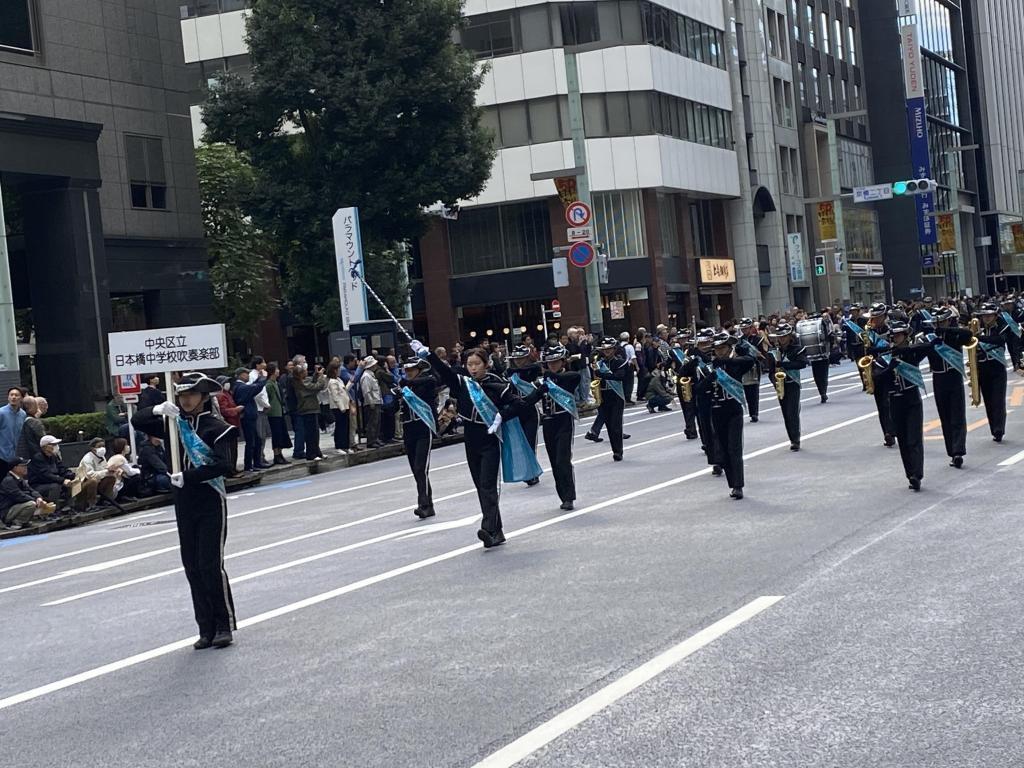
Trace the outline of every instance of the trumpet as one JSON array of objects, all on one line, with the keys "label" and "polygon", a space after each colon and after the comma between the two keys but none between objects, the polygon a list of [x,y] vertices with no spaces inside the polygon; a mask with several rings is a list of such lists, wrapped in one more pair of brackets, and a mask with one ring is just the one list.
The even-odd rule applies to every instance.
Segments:
[{"label": "trumpet", "polygon": [[[865,392],[870,395],[874,394],[873,368],[874,356],[866,354],[857,360],[857,365],[864,387]],[[866,328],[860,335],[866,350],[871,344],[870,333]]]},{"label": "trumpet", "polygon": [[979,342],[978,335],[980,332],[980,322],[978,318],[974,318],[970,321],[969,328],[974,336],[970,343],[964,346],[967,354],[969,369],[968,373],[971,393],[971,402],[973,407],[978,407],[982,401],[978,365],[977,349]]}]

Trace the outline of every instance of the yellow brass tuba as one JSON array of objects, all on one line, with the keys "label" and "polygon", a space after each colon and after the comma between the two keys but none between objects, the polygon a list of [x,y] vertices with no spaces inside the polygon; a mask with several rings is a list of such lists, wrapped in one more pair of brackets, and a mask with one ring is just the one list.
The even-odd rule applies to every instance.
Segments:
[{"label": "yellow brass tuba", "polygon": [[[865,355],[858,359],[857,364],[866,394],[874,395],[873,367],[874,357],[870,355]],[[860,335],[866,350],[870,345],[870,334],[866,328]]]},{"label": "yellow brass tuba", "polygon": [[974,337],[970,343],[964,346],[967,356],[969,369],[968,373],[971,393],[971,402],[973,407],[978,407],[981,403],[982,398],[981,395],[978,364],[977,349],[979,342],[978,335],[980,332],[980,322],[977,318],[973,318],[970,322],[969,327]]}]

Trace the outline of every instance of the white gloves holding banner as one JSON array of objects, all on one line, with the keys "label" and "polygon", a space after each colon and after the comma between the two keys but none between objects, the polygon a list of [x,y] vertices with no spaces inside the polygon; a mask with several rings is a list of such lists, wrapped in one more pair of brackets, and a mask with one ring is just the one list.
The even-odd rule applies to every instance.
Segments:
[{"label": "white gloves holding banner", "polygon": [[153,407],[153,414],[160,416],[165,416],[175,418],[180,414],[180,410],[173,402],[166,401]]},{"label": "white gloves holding banner", "polygon": [[488,434],[494,435],[500,428],[502,424],[502,418],[500,414],[497,414],[494,421],[487,430]]},{"label": "white gloves holding banner", "polygon": [[428,354],[428,350],[424,344],[417,340],[411,340],[410,345],[413,352],[417,357],[426,358]]},{"label": "white gloves holding banner", "polygon": [[170,481],[173,486],[179,488],[183,488],[184,484],[184,480],[183,473],[179,472],[170,475]]}]

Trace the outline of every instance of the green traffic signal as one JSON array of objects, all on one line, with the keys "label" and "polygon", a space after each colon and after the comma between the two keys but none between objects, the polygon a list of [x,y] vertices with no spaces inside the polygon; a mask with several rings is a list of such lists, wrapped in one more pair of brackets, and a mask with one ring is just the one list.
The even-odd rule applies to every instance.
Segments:
[{"label": "green traffic signal", "polygon": [[815,272],[816,276],[825,276],[825,267],[822,265],[815,265]]},{"label": "green traffic signal", "polygon": [[904,181],[893,182],[892,188],[894,195],[906,195],[908,188],[908,184]]}]

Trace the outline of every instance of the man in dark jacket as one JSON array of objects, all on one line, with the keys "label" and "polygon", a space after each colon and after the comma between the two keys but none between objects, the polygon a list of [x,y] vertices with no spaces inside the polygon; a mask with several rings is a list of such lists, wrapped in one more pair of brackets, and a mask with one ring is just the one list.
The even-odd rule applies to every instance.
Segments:
[{"label": "man in dark jacket", "polygon": [[139,465],[142,472],[143,482],[153,493],[166,493],[171,491],[170,471],[167,465],[167,457],[163,447],[163,442],[158,436],[150,435],[140,448],[139,453]]},{"label": "man in dark jacket", "polygon": [[158,404],[166,401],[166,395],[159,389],[160,379],[160,375],[151,374],[146,377],[145,381],[147,385],[142,391],[139,397],[138,408],[141,409],[149,407],[153,407]]},{"label": "man in dark jacket", "polygon": [[59,454],[59,445],[61,441],[52,435],[44,435],[40,441],[40,452],[30,460],[27,479],[30,486],[49,502],[63,507],[67,505],[71,483],[75,476],[75,472],[64,465]]},{"label": "man in dark jacket", "polygon": [[41,454],[40,441],[45,434],[45,427],[42,421],[38,417],[38,409],[37,398],[30,396],[25,396],[22,400],[22,408],[27,416],[22,426],[17,445],[17,455],[31,459]]},{"label": "man in dark jacket", "polygon": [[244,463],[244,470],[248,472],[267,468],[270,466],[263,464],[259,454],[262,443],[259,438],[257,428],[259,412],[256,402],[256,397],[266,386],[265,374],[261,371],[255,382],[250,382],[250,371],[244,367],[235,371],[236,379],[232,394],[236,405],[245,407],[241,417],[241,426],[245,442]]},{"label": "man in dark jacket", "polygon": [[26,479],[28,470],[29,459],[17,458],[6,475],[0,483],[0,522],[9,527],[31,528],[33,517],[37,514],[43,514],[53,511],[53,505],[47,503],[38,492],[32,489]]}]

